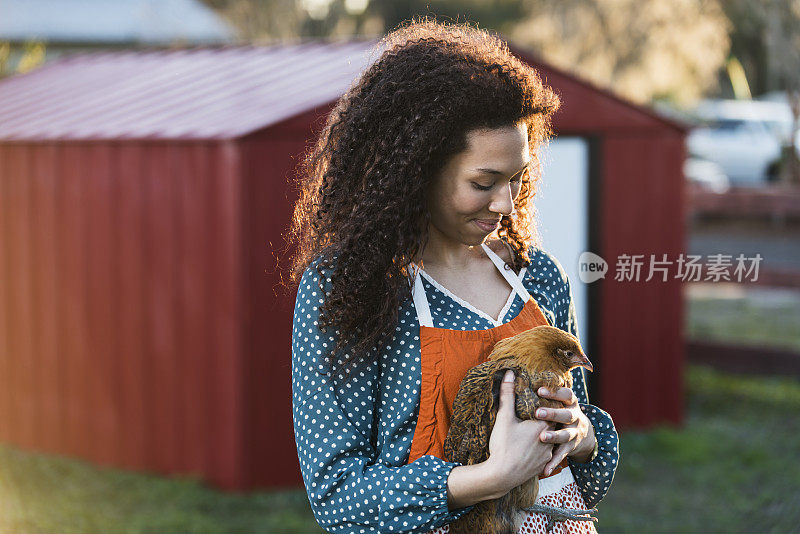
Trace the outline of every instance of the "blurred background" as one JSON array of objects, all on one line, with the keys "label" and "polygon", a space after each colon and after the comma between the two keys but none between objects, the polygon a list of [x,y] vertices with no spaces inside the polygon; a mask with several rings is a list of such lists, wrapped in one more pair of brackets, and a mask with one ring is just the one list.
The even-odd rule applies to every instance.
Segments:
[{"label": "blurred background", "polygon": [[[280,292],[282,238],[295,196],[290,184],[299,155],[333,104],[370,60],[369,52],[377,38],[416,15],[472,24],[499,33],[563,95],[537,206],[544,245],[561,261],[573,284],[581,336],[597,369],[590,381],[590,398],[614,417],[621,435],[621,459],[612,488],[599,507],[599,532],[800,532],[800,272],[800,0],[481,0],[409,2],[373,0],[0,0],[0,532],[319,532],[299,477],[290,420],[289,349],[293,295]],[[622,254],[694,257],[708,270],[716,258],[761,258],[749,277],[682,276],[677,263],[664,281],[614,279],[615,262]],[[579,256],[584,250],[600,254],[610,266],[605,280],[581,283]],[[582,215],[563,223],[564,205]]]}]

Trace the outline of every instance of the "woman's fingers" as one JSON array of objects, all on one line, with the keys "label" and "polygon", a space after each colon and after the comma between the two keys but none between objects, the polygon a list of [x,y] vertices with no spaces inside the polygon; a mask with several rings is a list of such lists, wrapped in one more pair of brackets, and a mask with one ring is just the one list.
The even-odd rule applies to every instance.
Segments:
[{"label": "woman's fingers", "polygon": [[570,445],[569,443],[565,443],[560,445],[553,450],[553,454],[551,459],[545,466],[543,473],[548,476],[562,461],[571,451]]},{"label": "woman's fingers", "polygon": [[536,411],[536,417],[539,419],[551,421],[559,423],[570,424],[576,421],[575,413],[570,409],[538,408]]},{"label": "woman's fingers", "polygon": [[539,396],[563,402],[566,406],[577,403],[577,398],[571,388],[561,387],[551,392],[546,388],[540,387],[537,392]]},{"label": "woman's fingers", "polygon": [[514,395],[514,381],[515,379],[513,370],[507,370],[500,387],[499,404],[497,418],[512,420],[516,418],[514,407],[515,402]]},{"label": "woman's fingers", "polygon": [[579,431],[576,427],[571,427],[556,431],[552,430],[547,430],[541,433],[540,440],[546,443],[559,443],[564,444],[577,439],[579,435]]}]

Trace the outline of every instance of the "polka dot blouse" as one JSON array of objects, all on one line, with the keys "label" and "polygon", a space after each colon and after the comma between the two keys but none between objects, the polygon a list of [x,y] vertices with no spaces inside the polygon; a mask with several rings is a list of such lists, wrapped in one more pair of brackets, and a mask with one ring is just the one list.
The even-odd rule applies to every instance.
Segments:
[{"label": "polka dot blouse", "polygon": [[[420,394],[420,349],[419,326],[412,298],[401,304],[399,322],[389,343],[373,349],[374,362],[361,367],[344,381],[341,376],[326,376],[326,354],[332,350],[338,330],[319,331],[316,320],[331,278],[321,280],[316,270],[317,258],[302,275],[294,310],[292,345],[292,383],[294,431],[302,475],[315,519],[325,529],[333,533],[425,532],[456,520],[473,506],[448,511],[447,480],[451,468],[461,465],[428,455],[406,465],[415,428]],[[619,458],[617,432],[608,413],[588,403],[583,368],[573,369],[573,388],[582,409],[594,426],[599,452],[593,461],[583,464],[570,461],[572,472],[588,507],[593,507],[605,496],[611,484]],[[545,250],[530,248],[531,264],[519,273],[524,285],[552,324],[577,336],[575,313],[568,278],[557,260]],[[514,290],[497,320],[468,305],[424,273],[422,278],[435,327],[465,330],[488,329],[512,320],[525,304]]]}]

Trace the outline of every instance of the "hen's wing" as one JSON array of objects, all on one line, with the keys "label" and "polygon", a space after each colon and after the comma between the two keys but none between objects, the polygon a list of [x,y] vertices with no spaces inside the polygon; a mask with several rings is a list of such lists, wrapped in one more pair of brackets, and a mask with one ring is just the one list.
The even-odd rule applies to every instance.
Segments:
[{"label": "hen's wing", "polygon": [[523,367],[522,371],[517,375],[515,370],[516,379],[515,382],[515,411],[518,418],[522,420],[530,420],[535,419],[535,411],[541,404],[542,399],[535,393],[538,389],[532,382],[530,376]]},{"label": "hen's wing", "polygon": [[491,412],[497,413],[494,406],[493,385],[493,377],[498,368],[499,361],[487,361],[470,369],[462,381],[453,404],[453,412],[447,436],[444,443],[444,453],[449,461],[470,465],[484,461],[483,452],[488,453],[488,425],[494,418]]},{"label": "hen's wing", "polygon": [[519,419],[532,419],[540,401],[539,397],[530,389],[531,381],[528,371],[512,358],[485,362],[470,369],[462,382],[453,404],[453,414],[444,446],[444,453],[448,460],[468,465],[485,461],[489,455],[488,443],[499,406],[499,397],[500,385],[506,370],[511,369],[515,374],[515,410]]}]

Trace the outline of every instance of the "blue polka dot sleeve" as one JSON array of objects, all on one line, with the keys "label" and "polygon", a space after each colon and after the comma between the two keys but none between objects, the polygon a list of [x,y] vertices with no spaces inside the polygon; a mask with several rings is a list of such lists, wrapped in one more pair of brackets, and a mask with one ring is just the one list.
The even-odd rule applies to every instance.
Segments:
[{"label": "blue polka dot sleeve", "polygon": [[[586,463],[575,462],[571,457],[569,461],[573,475],[580,489],[586,505],[591,508],[597,505],[607,493],[611,485],[619,459],[619,442],[618,435],[611,417],[608,413],[589,403],[585,377],[586,370],[580,367],[573,369],[573,390],[584,413],[593,425],[598,445],[598,453],[594,460]],[[557,291],[559,297],[556,302],[554,326],[578,336],[577,324],[573,299],[569,279],[558,261],[552,256],[540,250],[539,254],[544,256],[551,262],[558,273],[561,286]]]},{"label": "blue polka dot sleeve", "polygon": [[[449,511],[447,501],[447,479],[451,470],[458,465],[432,456],[424,456],[407,465],[409,445],[414,429],[414,395],[408,393],[408,388],[419,387],[413,380],[413,373],[399,374],[408,363],[388,358],[388,353],[411,347],[405,341],[410,335],[406,321],[398,327],[398,335],[390,346],[377,348],[375,361],[361,367],[346,378],[326,375],[326,357],[333,348],[338,331],[320,331],[317,322],[324,295],[315,266],[319,258],[304,272],[299,286],[294,310],[292,340],[292,384],[294,431],[302,476],[314,516],[321,527],[332,533],[424,532],[455,520],[473,507]],[[398,421],[389,406],[403,411],[404,418]],[[330,279],[326,278],[324,286],[327,291]]]}]

